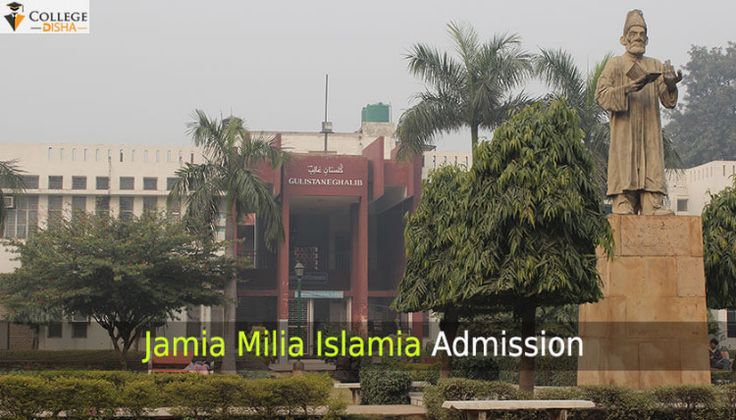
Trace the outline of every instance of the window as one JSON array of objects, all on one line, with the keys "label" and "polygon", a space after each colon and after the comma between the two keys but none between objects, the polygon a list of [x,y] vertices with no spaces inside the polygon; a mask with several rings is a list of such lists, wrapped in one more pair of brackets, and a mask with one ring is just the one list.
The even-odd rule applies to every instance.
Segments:
[{"label": "window", "polygon": [[120,149],[119,152],[119,161],[122,162],[124,161],[124,154],[122,149]]},{"label": "window", "polygon": [[158,178],[152,177],[144,177],[143,180],[143,184],[144,190],[157,190],[157,182]]},{"label": "window", "polygon": [[174,177],[168,177],[167,179],[166,177],[167,191],[171,191],[178,180],[178,178]]},{"label": "window", "polygon": [[134,177],[120,177],[119,181],[120,183],[120,190],[133,190],[134,188]]},{"label": "window", "polygon": [[63,214],[63,196],[48,196],[48,204],[47,223],[48,227],[52,227],[57,226],[62,222]]},{"label": "window", "polygon": [[63,329],[62,328],[62,323],[60,322],[50,322],[47,326],[47,338],[61,338]]},{"label": "window", "polygon": [[86,196],[73,196],[72,199],[72,220],[76,219],[80,216],[86,214],[86,203],[87,199]]},{"label": "window", "polygon": [[95,214],[105,216],[109,216],[110,212],[110,196],[97,196],[95,199]]},{"label": "window", "polygon": [[74,161],[76,160],[76,150],[74,147],[71,152],[71,160]]},{"label": "window", "polygon": [[160,151],[158,150],[156,150],[155,159],[156,159],[156,163],[159,163],[160,161]]},{"label": "window", "polygon": [[98,161],[100,160],[101,154],[100,149],[96,149],[95,152],[95,160]]},{"label": "window", "polygon": [[728,310],[727,313],[727,326],[726,324],[727,336],[729,338],[736,337],[736,311],[732,310]]},{"label": "window", "polygon": [[133,162],[135,161],[135,149],[133,149],[132,151],[131,149],[130,157],[130,161]]},{"label": "window", "polygon": [[96,178],[96,189],[101,190],[108,190],[110,186],[109,179],[109,177],[103,176],[99,176],[97,177]]},{"label": "window", "polygon": [[152,196],[147,196],[143,198],[143,208],[144,212],[156,212],[157,210],[157,205],[158,197]]},{"label": "window", "polygon": [[688,210],[688,199],[677,199],[677,211],[680,212],[687,212]]},{"label": "window", "polygon": [[60,160],[63,160],[64,158],[64,148],[60,148],[59,151]]},{"label": "window", "polygon": [[177,200],[171,200],[167,201],[167,213],[168,217],[176,220],[180,219],[181,215],[181,209],[180,202]]},{"label": "window", "polygon": [[167,162],[172,162],[172,155],[171,150],[168,150],[167,153]]},{"label": "window", "polygon": [[39,187],[39,176],[37,175],[25,175],[21,177],[22,183],[25,189],[38,189]]},{"label": "window", "polygon": [[86,322],[76,322],[76,321],[71,323],[72,329],[72,338],[86,338],[87,336],[87,329],[88,323]]},{"label": "window", "polygon": [[72,179],[72,189],[75,190],[86,190],[87,186],[87,177],[85,176],[73,176]]},{"label": "window", "polygon": [[3,237],[8,238],[24,239],[33,234],[37,228],[38,222],[38,196],[29,196],[15,196],[15,207],[11,209],[6,209],[6,216]]},{"label": "window", "polygon": [[124,220],[129,220],[133,217],[134,213],[134,197],[119,197],[120,213],[120,218]]},{"label": "window", "polygon": [[49,161],[52,160],[52,147],[48,147],[48,153],[47,157]]},{"label": "window", "polygon": [[85,148],[83,150],[83,161],[87,161],[88,157],[88,150],[89,149]]},{"label": "window", "polygon": [[62,190],[63,186],[63,176],[49,176],[48,179],[48,189]]},{"label": "window", "polygon": [[144,150],[144,154],[143,156],[144,162],[148,162],[148,150]]}]

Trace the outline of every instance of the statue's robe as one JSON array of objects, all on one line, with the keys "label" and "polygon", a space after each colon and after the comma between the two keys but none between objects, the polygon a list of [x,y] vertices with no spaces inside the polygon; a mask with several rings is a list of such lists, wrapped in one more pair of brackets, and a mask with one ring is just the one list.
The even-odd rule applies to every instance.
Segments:
[{"label": "statue's robe", "polygon": [[637,92],[625,94],[625,85],[630,81],[627,74],[636,61],[646,73],[664,73],[663,64],[658,60],[647,57],[636,59],[629,54],[609,59],[598,81],[596,92],[596,100],[601,107],[609,111],[611,138],[608,162],[608,182],[607,195],[611,196],[621,194],[624,190],[658,192],[666,195],[666,182],[664,172],[664,157],[659,103],[668,108],[675,108],[678,96],[677,90],[670,91],[661,76]]}]

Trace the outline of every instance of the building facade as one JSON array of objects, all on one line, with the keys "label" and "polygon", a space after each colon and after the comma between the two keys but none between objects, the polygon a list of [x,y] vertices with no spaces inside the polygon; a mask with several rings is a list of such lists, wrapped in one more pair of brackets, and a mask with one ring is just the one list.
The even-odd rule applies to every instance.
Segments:
[{"label": "building facade", "polygon": [[[260,136],[274,139],[277,145],[292,154],[287,163],[278,169],[261,168],[260,175],[280,202],[285,235],[279,244],[266,244],[258,215],[249,215],[238,223],[239,255],[249,258],[250,266],[241,274],[237,318],[241,328],[288,326],[291,334],[301,333],[310,345],[317,330],[348,324],[361,324],[375,334],[390,333],[398,328],[411,329],[420,336],[423,331],[424,314],[397,314],[389,307],[404,269],[403,226],[405,214],[417,206],[422,178],[422,160],[397,161],[393,125],[385,122],[363,122],[360,131],[352,133],[329,133],[326,152],[324,133],[292,132],[262,132]],[[80,212],[109,214],[119,217],[132,217],[147,211],[165,212],[171,217],[179,217],[185,209],[166,200],[177,170],[186,163],[203,162],[202,151],[194,147],[130,145],[41,144],[2,144],[0,148],[0,160],[17,160],[24,173],[26,190],[6,204],[8,211],[3,238],[23,239],[63,218],[72,218]],[[105,331],[87,319],[64,318],[35,330],[6,323],[0,324],[0,348],[76,349],[112,348]],[[180,319],[188,322],[172,322],[159,334],[172,335],[207,327],[211,336],[221,329],[222,309],[201,307],[182,312]],[[0,245],[0,272],[10,272],[18,265],[9,249]],[[300,305],[296,305],[294,265],[298,262],[305,266]],[[228,218],[222,213],[218,225],[218,239],[228,239]],[[296,331],[298,320],[305,326]]]},{"label": "building facade", "polygon": [[[704,208],[710,200],[710,194],[715,194],[726,188],[734,185],[734,178],[736,174],[736,161],[719,161],[710,162],[680,171],[668,173],[668,193],[671,209],[678,215],[693,215],[700,216]],[[712,312],[720,327],[720,338],[727,339],[723,344],[732,348],[736,346],[736,311],[717,310]]]}]

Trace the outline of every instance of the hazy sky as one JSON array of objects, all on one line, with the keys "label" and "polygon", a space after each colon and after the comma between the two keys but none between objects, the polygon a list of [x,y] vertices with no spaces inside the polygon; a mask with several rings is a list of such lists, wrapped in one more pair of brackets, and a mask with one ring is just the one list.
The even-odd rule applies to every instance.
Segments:
[{"label": "hazy sky", "polygon": [[[90,35],[0,35],[0,75],[3,82],[0,105],[0,142],[162,143],[187,144],[186,126],[194,109],[200,108],[212,114],[234,114],[244,117],[252,130],[319,130],[323,118],[324,74],[330,73],[330,117],[337,131],[353,131],[359,128],[361,107],[379,101],[391,103],[395,121],[423,86],[408,74],[403,54],[416,42],[426,42],[445,48],[450,46],[445,25],[452,20],[471,23],[485,39],[498,32],[518,32],[532,52],[539,46],[568,49],[583,68],[591,66],[607,52],[623,52],[618,42],[627,9],[642,8],[649,27],[650,41],[647,55],[670,60],[677,66],[685,64],[690,44],[717,46],[736,39],[736,1],[608,1],[574,0],[514,1],[343,0],[255,1],[91,0]],[[469,136],[462,133],[440,140],[441,149],[469,149]]]}]

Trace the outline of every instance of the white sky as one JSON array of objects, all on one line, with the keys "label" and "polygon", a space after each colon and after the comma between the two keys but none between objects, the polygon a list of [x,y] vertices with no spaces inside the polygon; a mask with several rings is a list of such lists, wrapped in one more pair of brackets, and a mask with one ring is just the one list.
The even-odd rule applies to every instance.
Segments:
[{"label": "white sky", "polygon": [[[677,67],[686,63],[690,44],[717,46],[736,40],[736,0],[614,1],[568,0],[547,1],[393,0],[349,1],[343,0],[257,1],[91,0],[90,35],[0,35],[0,76],[3,82],[0,104],[0,142],[160,143],[187,144],[186,126],[194,109],[200,108],[213,115],[232,113],[245,118],[251,130],[319,130],[323,118],[324,74],[330,73],[330,117],[337,132],[358,130],[362,106],[379,101],[391,103],[394,121],[423,86],[408,74],[403,54],[417,41],[450,48],[445,25],[452,20],[471,23],[484,39],[498,32],[518,32],[532,52],[539,46],[568,49],[583,68],[591,66],[607,52],[622,53],[618,42],[627,9],[642,8],[649,27],[650,42],[647,55],[672,61]],[[440,140],[439,147],[446,150],[469,150],[469,134],[459,133]]]}]

